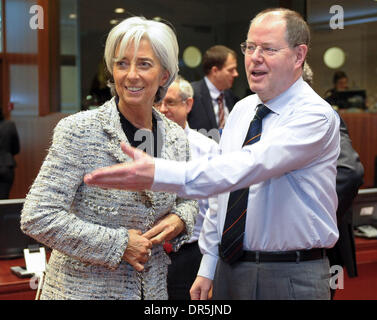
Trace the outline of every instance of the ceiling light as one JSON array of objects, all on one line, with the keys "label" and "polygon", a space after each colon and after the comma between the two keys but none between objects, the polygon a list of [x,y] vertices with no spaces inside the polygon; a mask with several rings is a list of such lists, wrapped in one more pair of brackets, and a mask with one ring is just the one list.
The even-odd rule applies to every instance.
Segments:
[{"label": "ceiling light", "polygon": [[200,64],[202,60],[202,56],[201,52],[197,47],[193,46],[189,46],[184,50],[183,55],[183,60],[186,65],[191,68],[195,68],[200,65]]},{"label": "ceiling light", "polygon": [[117,8],[113,11],[116,13],[124,13],[125,11],[125,9],[123,8]]},{"label": "ceiling light", "polygon": [[78,16],[74,13],[70,13],[72,14],[69,14],[69,18],[72,19],[76,19],[77,17]]},{"label": "ceiling light", "polygon": [[110,24],[114,25],[118,23],[119,21],[116,19],[112,19],[111,21],[110,19]]},{"label": "ceiling light", "polygon": [[345,62],[346,57],[345,53],[341,48],[337,47],[332,47],[328,49],[325,51],[323,58],[325,65],[332,69],[336,69],[342,66]]}]

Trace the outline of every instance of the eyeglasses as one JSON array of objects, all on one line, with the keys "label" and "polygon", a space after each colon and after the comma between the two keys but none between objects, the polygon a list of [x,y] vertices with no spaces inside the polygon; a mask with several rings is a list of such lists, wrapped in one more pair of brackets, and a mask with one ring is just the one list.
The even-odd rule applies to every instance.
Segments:
[{"label": "eyeglasses", "polygon": [[280,49],[264,46],[259,46],[253,43],[245,41],[246,42],[244,42],[240,44],[241,50],[244,55],[251,55],[256,51],[258,47],[260,48],[259,53],[263,56],[273,56],[281,50],[288,48],[289,47],[278,48]]},{"label": "eyeglasses", "polygon": [[163,105],[168,108],[173,108],[177,107],[181,104],[187,100],[188,99],[182,100],[184,99],[179,100],[175,100],[165,99],[163,100],[157,104],[156,103],[156,107],[160,108]]}]

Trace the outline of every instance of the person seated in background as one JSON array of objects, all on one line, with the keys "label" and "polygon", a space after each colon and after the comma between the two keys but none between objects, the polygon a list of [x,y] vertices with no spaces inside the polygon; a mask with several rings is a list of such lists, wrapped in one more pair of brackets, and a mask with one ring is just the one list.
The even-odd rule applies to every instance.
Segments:
[{"label": "person seated in background", "polygon": [[340,101],[340,99],[338,95],[338,92],[346,91],[349,89],[348,86],[348,78],[345,72],[341,71],[338,71],[334,73],[333,79],[333,83],[334,87],[326,91],[324,95],[324,99],[331,105],[333,106],[342,107],[343,101]]},{"label": "person seated in background", "polygon": [[325,92],[325,97],[332,95],[334,92],[345,91],[349,89],[348,86],[348,77],[344,71],[338,71],[334,73],[333,78],[333,83],[334,87],[330,89]]},{"label": "person seated in background", "polygon": [[[199,199],[199,213],[196,220],[193,235],[187,243],[183,244],[177,252],[170,252],[171,263],[168,268],[168,277],[167,279],[169,300],[190,300],[190,295],[189,290],[196,277],[200,264],[202,256],[198,244],[198,240],[206,212],[209,206],[209,199]],[[206,156],[207,157],[219,153],[219,146],[215,141],[196,131],[190,128],[187,122],[187,117],[191,110],[194,101],[193,96],[193,89],[189,82],[179,75],[178,77],[169,88],[164,99],[156,107],[169,119],[177,123],[184,129],[189,143],[192,159]],[[169,253],[169,246],[166,246]]]}]

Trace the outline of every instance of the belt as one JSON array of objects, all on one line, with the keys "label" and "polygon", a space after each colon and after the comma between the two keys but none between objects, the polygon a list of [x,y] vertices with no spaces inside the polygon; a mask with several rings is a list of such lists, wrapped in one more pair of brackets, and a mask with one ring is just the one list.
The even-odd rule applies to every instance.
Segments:
[{"label": "belt", "polygon": [[317,260],[326,257],[326,249],[322,248],[316,248],[308,250],[287,251],[275,252],[253,251],[244,251],[243,256],[238,260],[241,261],[254,262],[258,263],[263,262],[294,262],[299,263],[300,261],[304,261]]}]

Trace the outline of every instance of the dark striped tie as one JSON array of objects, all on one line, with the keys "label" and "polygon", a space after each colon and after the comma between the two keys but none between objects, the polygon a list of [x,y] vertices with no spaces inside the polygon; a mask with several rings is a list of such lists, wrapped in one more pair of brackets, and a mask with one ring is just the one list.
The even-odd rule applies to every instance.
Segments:
[{"label": "dark striped tie", "polygon": [[217,99],[217,101],[219,108],[219,113],[218,111],[219,119],[218,128],[221,129],[223,128],[225,124],[224,101],[223,102],[224,95],[222,92]]},{"label": "dark striped tie", "polygon": [[[246,188],[237,190],[230,193],[224,227],[220,246],[219,247],[219,255],[227,263],[231,264],[237,261],[243,255],[243,240],[244,236],[247,206],[249,192],[249,188]],[[259,141],[260,139],[262,128],[262,120],[271,110],[261,103],[257,107],[257,111],[253,119],[250,124],[247,136],[246,137],[243,146],[250,145]]]}]

